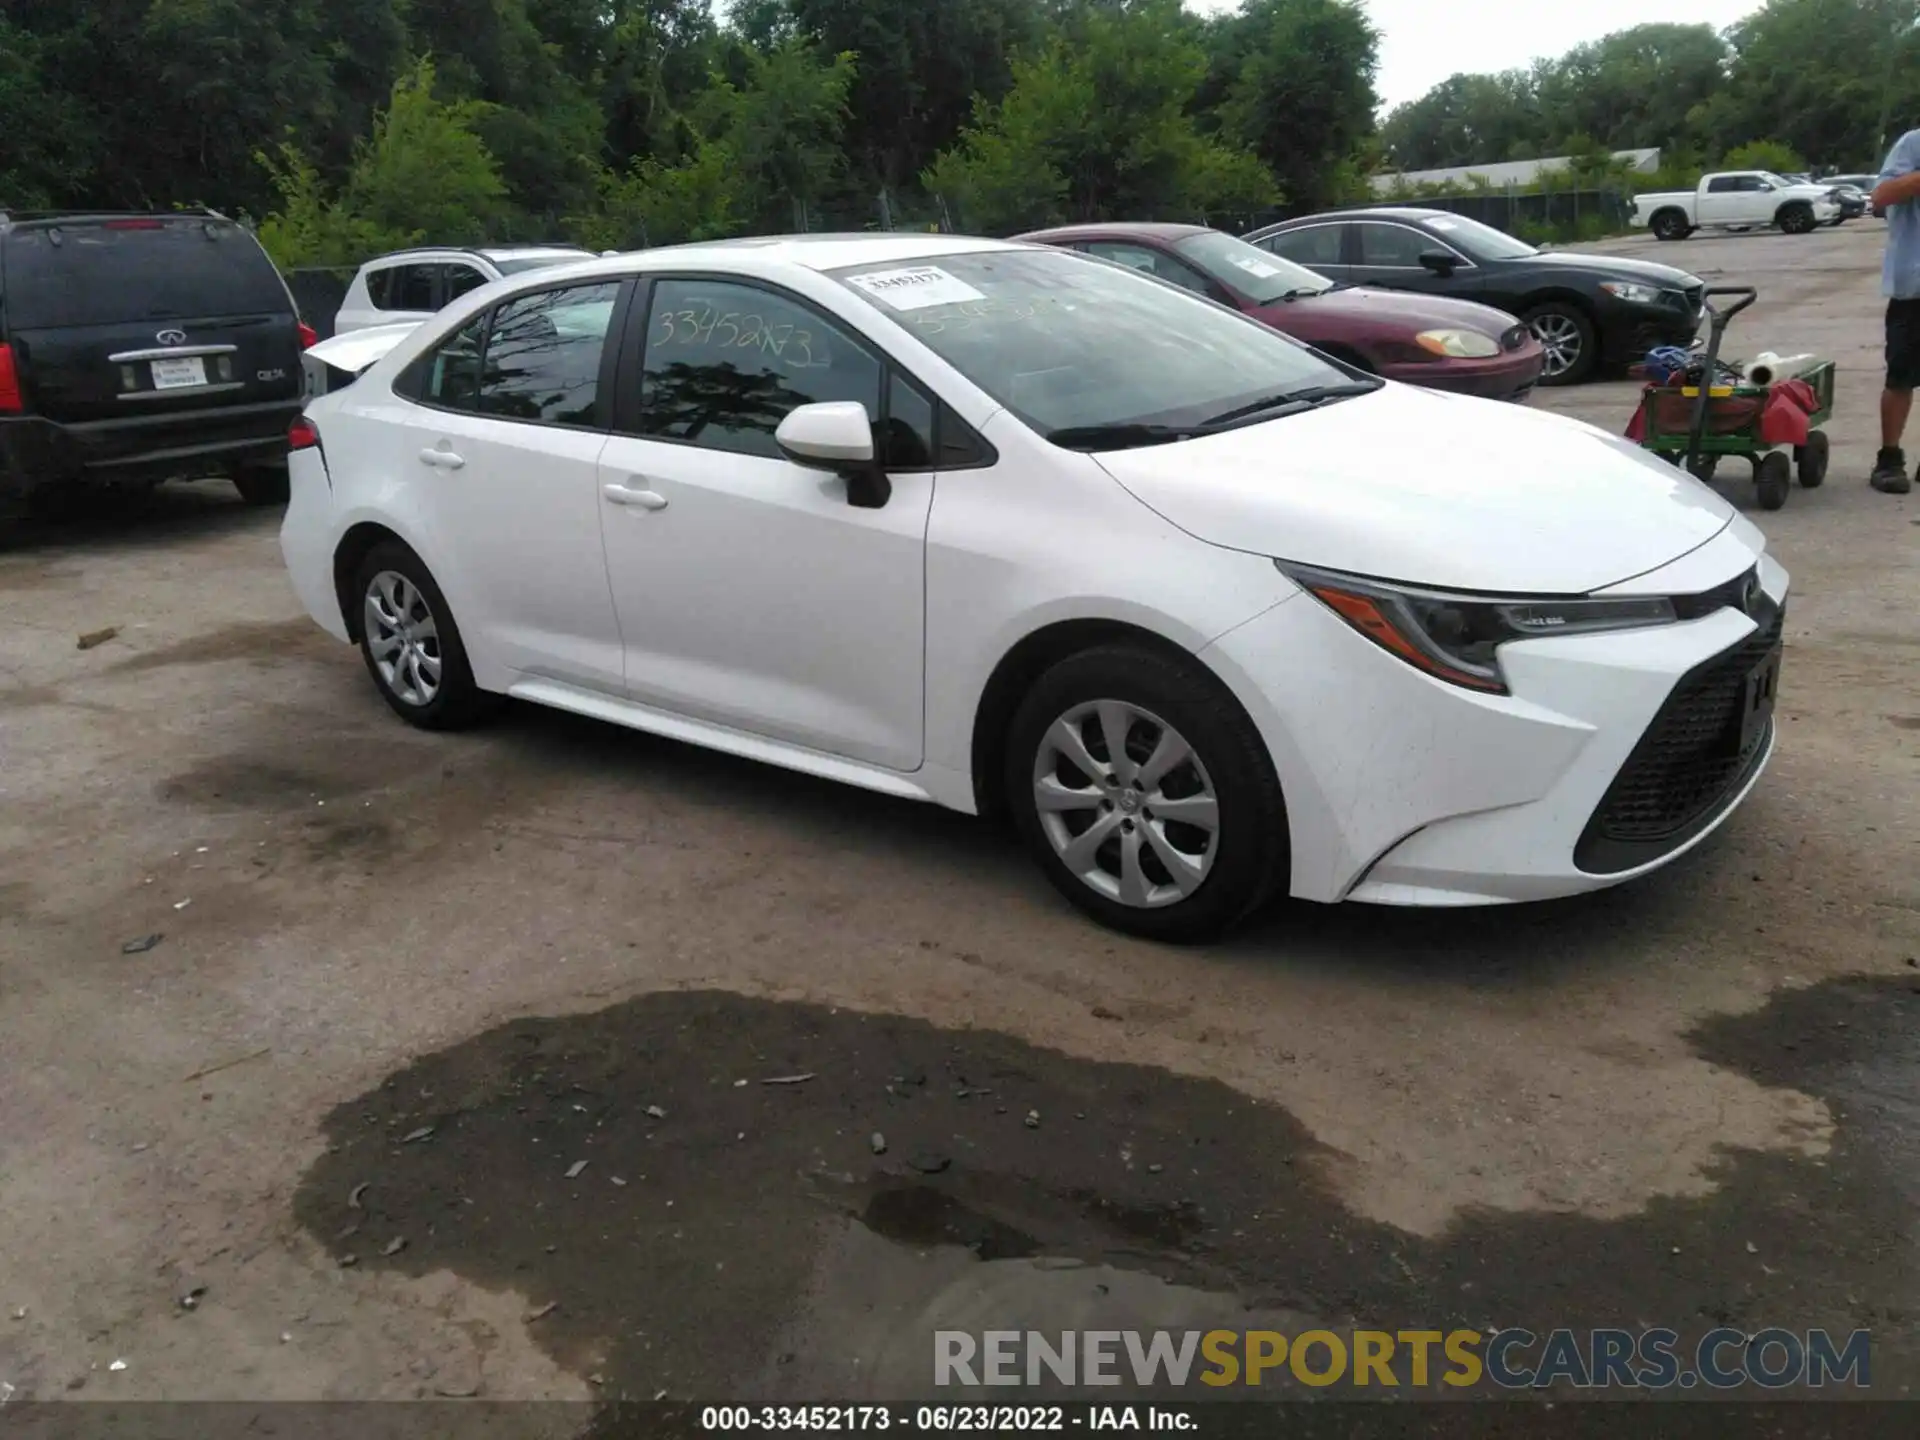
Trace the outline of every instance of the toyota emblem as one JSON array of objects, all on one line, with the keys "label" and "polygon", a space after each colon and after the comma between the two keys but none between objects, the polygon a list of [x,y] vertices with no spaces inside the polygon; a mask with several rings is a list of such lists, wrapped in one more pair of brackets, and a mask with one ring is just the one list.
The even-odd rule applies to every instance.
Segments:
[{"label": "toyota emblem", "polygon": [[163,345],[180,345],[186,343],[187,335],[182,329],[165,329],[158,332],[155,337],[156,341]]}]

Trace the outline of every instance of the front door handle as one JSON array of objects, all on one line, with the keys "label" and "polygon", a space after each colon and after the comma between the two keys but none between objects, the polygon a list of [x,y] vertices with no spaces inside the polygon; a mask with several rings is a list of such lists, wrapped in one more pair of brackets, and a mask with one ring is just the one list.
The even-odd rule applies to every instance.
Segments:
[{"label": "front door handle", "polygon": [[652,490],[631,488],[617,483],[610,483],[603,486],[603,495],[610,503],[653,511],[664,509],[668,503],[667,498]]},{"label": "front door handle", "polygon": [[465,462],[463,457],[449,449],[437,448],[428,448],[421,451],[418,458],[424,463],[437,468],[454,469],[462,468]]}]

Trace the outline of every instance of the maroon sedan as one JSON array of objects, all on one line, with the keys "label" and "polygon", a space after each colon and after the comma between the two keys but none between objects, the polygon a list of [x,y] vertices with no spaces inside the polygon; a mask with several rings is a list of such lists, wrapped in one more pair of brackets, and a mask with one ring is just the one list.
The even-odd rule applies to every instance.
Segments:
[{"label": "maroon sedan", "polygon": [[1525,400],[1541,374],[1545,351],[1525,326],[1501,311],[1469,301],[1335,284],[1301,266],[1218,231],[1190,224],[1115,223],[1069,226],[1028,233],[1016,239],[1073,249],[1134,268],[1227,304],[1348,364],[1397,381],[1496,399]]}]

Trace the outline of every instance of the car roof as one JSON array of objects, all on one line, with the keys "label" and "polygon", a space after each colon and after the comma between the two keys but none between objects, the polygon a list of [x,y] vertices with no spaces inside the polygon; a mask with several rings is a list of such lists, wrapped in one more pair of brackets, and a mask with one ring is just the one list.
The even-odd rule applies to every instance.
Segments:
[{"label": "car roof", "polygon": [[857,232],[735,238],[661,247],[586,260],[538,273],[542,284],[557,278],[621,274],[664,269],[698,269],[704,264],[745,271],[776,271],[787,266],[822,272],[859,265],[891,262],[906,263],[946,256],[1034,248],[1014,242],[934,233],[884,232]]},{"label": "car roof", "polygon": [[1210,227],[1188,223],[1168,222],[1089,222],[1028,232],[1018,238],[1022,240],[1044,243],[1075,239],[1133,235],[1145,238],[1172,241],[1210,232]]},{"label": "car roof", "polygon": [[591,256],[595,253],[582,247],[563,245],[538,245],[474,247],[458,245],[409,247],[380,254],[365,262],[369,267],[412,258],[446,256],[477,256],[490,260],[499,260],[551,256],[562,258]]},{"label": "car roof", "polygon": [[1375,206],[1323,212],[1282,221],[1272,228],[1281,228],[1311,223],[1324,223],[1340,220],[1369,219],[1384,219],[1416,222],[1452,216],[1453,212],[1431,207],[1401,206]]}]

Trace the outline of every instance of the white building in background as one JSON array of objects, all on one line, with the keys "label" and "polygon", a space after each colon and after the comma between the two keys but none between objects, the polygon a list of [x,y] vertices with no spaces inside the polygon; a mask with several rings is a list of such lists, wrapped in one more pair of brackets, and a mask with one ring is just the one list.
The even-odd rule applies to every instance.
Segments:
[{"label": "white building in background", "polygon": [[[1397,188],[1435,184],[1448,185],[1483,182],[1492,190],[1531,184],[1550,171],[1567,169],[1572,163],[1572,156],[1387,174],[1373,176],[1370,183],[1376,195],[1391,195]],[[1651,173],[1659,168],[1661,150],[1657,148],[1613,152],[1612,159],[1627,165],[1634,173]]]}]

